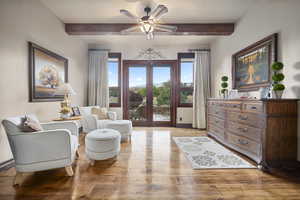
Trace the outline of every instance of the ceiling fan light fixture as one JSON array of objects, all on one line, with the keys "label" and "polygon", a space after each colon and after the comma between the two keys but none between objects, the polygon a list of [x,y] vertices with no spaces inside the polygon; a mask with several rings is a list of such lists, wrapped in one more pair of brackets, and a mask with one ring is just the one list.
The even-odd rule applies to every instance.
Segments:
[{"label": "ceiling fan light fixture", "polygon": [[146,34],[150,33],[154,31],[154,28],[152,24],[150,23],[148,22],[150,21],[143,21],[145,22],[141,22],[140,28],[142,32],[146,33]]}]

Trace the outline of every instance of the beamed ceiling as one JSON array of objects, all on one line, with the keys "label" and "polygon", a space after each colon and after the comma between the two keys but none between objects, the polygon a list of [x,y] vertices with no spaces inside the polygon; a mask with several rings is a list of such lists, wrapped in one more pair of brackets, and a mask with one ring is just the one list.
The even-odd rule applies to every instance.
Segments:
[{"label": "beamed ceiling", "polygon": [[[120,38],[140,37],[133,34],[127,35],[123,35],[117,34],[121,27],[126,26],[130,26],[135,21],[124,16],[119,13],[119,9],[126,9],[138,16],[144,15],[143,8],[148,5],[153,8],[160,4],[168,6],[169,12],[161,18],[161,23],[176,24],[180,24],[178,30],[174,35],[186,35],[183,37],[176,37],[180,40],[188,40],[197,38],[201,41],[211,41],[211,36],[218,35],[230,35],[233,31],[233,24],[237,22],[257,0],[149,0],[63,0],[41,0],[45,6],[51,10],[61,21],[67,24],[66,31],[71,35],[85,35],[80,39],[97,42],[99,41],[106,42],[107,35],[119,35]],[[116,24],[125,23],[112,28],[110,24]],[[201,40],[200,38],[210,36],[209,40]],[[157,37],[167,38],[166,33],[161,36],[155,36]],[[194,26],[187,26],[186,24],[198,24]]]}]

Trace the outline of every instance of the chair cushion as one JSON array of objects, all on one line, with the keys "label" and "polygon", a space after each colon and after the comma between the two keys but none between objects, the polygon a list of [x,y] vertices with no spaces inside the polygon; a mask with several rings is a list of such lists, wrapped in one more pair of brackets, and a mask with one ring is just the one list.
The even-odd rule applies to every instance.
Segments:
[{"label": "chair cushion", "polygon": [[97,115],[99,120],[104,120],[109,119],[108,115],[108,111],[107,108],[94,108],[96,107],[92,108],[92,114]]},{"label": "chair cushion", "polygon": [[99,108],[99,106],[89,106],[85,107],[79,107],[79,108],[81,115],[85,117],[85,116],[92,115],[92,108]]}]

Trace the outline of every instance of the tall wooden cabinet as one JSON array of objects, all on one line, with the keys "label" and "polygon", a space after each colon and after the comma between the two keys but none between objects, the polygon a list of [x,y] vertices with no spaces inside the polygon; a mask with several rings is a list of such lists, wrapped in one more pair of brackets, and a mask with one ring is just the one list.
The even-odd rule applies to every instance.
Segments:
[{"label": "tall wooden cabinet", "polygon": [[281,99],[251,100],[239,100],[209,99],[207,103],[208,115],[208,134],[227,146],[245,155],[254,160],[257,164],[261,165],[264,169],[286,167],[296,162],[297,158],[297,112],[298,108],[296,99]]}]

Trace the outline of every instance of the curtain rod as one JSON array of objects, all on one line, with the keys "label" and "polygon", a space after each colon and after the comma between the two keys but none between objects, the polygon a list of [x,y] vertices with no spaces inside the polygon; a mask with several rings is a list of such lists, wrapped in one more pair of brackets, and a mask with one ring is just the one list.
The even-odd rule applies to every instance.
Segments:
[{"label": "curtain rod", "polygon": [[89,51],[111,51],[111,49],[89,49]]},{"label": "curtain rod", "polygon": [[193,51],[191,52],[199,51],[203,51],[210,52],[210,49],[188,49],[188,51]]}]

